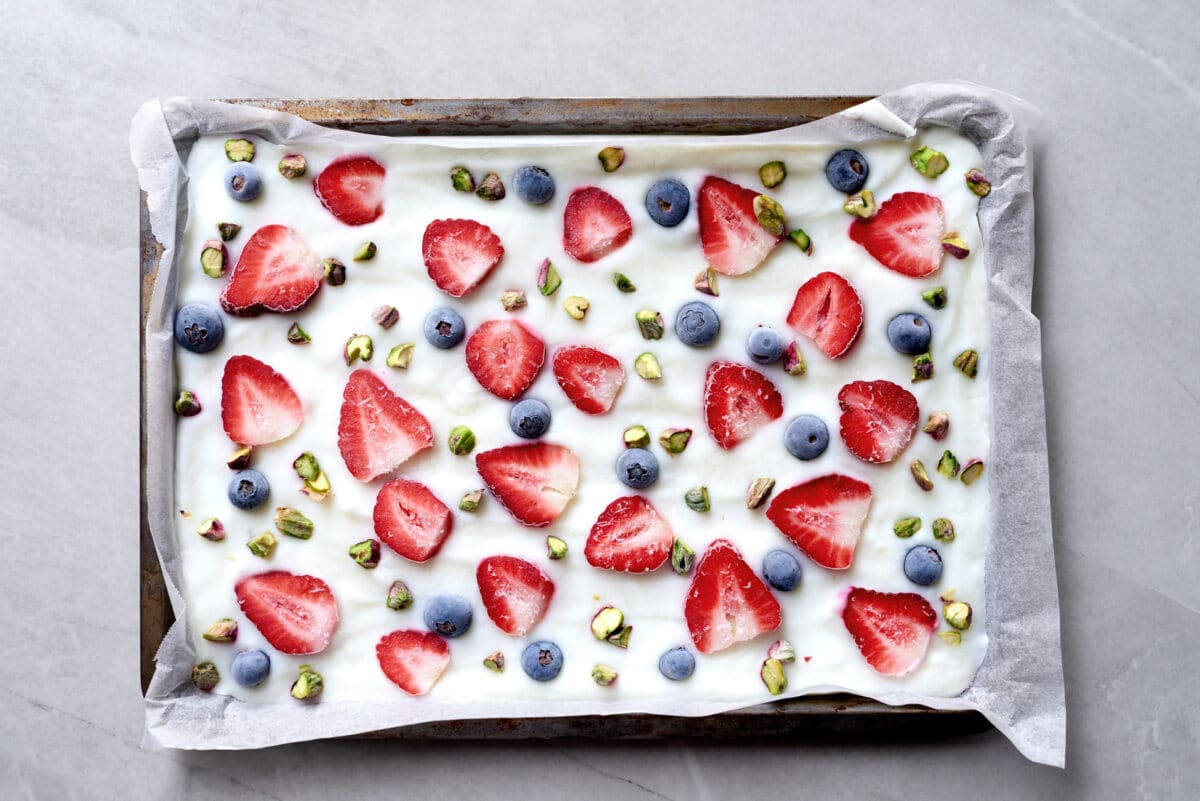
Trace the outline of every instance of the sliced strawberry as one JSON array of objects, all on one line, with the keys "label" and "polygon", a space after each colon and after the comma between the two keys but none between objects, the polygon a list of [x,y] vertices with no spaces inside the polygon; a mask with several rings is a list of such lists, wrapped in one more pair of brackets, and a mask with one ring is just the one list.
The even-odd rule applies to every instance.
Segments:
[{"label": "sliced strawberry", "polygon": [[581,411],[594,415],[606,413],[611,409],[625,380],[625,373],[618,359],[602,351],[583,345],[571,345],[558,348],[552,359],[553,373],[568,399]]},{"label": "sliced strawberry", "polygon": [[563,246],[567,253],[581,262],[591,263],[625,245],[630,239],[632,232],[632,220],[623,206],[616,198],[599,188],[590,186],[576,189],[572,192],[564,212]]},{"label": "sliced strawberry", "polygon": [[487,226],[473,220],[450,219],[433,221],[426,228],[422,242],[423,257],[428,274],[438,288],[454,297],[461,297],[470,292],[490,274],[499,263],[505,252],[498,236]]},{"label": "sliced strawberry", "polygon": [[840,434],[848,449],[857,457],[868,462],[879,464],[894,461],[907,446],[916,431],[919,415],[917,399],[903,387],[886,380],[858,381],[843,386],[838,396],[839,404],[843,412],[840,419]]},{"label": "sliced strawberry", "polygon": [[507,510],[520,522],[528,526],[539,527],[547,525],[557,518],[577,491],[580,477],[580,463],[575,454],[564,446],[542,442],[528,444],[507,446],[476,454],[476,465],[481,477],[489,489]]},{"label": "sliced strawberry", "polygon": [[433,438],[430,424],[423,414],[401,397],[392,392],[376,374],[365,368],[352,372],[345,387],[338,431],[338,445],[345,464],[353,476],[361,481],[369,481],[394,469],[416,454],[432,446]]},{"label": "sliced strawberry", "polygon": [[403,557],[415,562],[424,562],[436,555],[451,532],[453,524],[453,513],[424,484],[405,478],[398,478],[384,485],[377,497],[373,515],[375,533],[384,544]]},{"label": "sliced strawberry", "polygon": [[844,569],[851,565],[872,498],[870,486],[862,481],[840,474],[829,474],[788,488],[776,495],[767,509],[767,517],[781,532],[817,564],[830,569]]},{"label": "sliced strawberry", "polygon": [[386,171],[383,165],[368,156],[349,156],[336,159],[323,170],[314,183],[314,189],[319,200],[340,222],[355,226],[371,223],[380,217],[383,212],[383,188]]},{"label": "sliced strawberry", "polygon": [[684,612],[687,625],[696,648],[702,653],[714,653],[777,628],[781,622],[780,605],[763,581],[745,561],[734,545],[724,538],[712,542],[699,560],[686,598]]},{"label": "sliced strawberry", "polygon": [[870,666],[884,675],[899,676],[910,672],[921,662],[937,624],[937,615],[927,600],[916,593],[886,593],[852,586],[842,614],[844,624]]},{"label": "sliced strawberry", "polygon": [[440,678],[450,663],[450,650],[446,641],[432,632],[415,630],[397,630],[384,635],[376,646],[377,659],[385,676],[410,695],[419,696],[428,693]]},{"label": "sliced strawberry", "polygon": [[536,379],[545,360],[545,345],[540,337],[523,324],[514,319],[499,319],[485,322],[469,336],[465,347],[467,367],[482,387],[501,399],[511,401],[521,396]]},{"label": "sliced strawberry", "polygon": [[548,575],[533,563],[511,556],[491,556],[482,560],[477,568],[476,577],[483,603],[489,617],[503,632],[520,637],[526,636],[543,617],[554,593],[554,584]]},{"label": "sliced strawberry", "polygon": [[585,559],[594,567],[632,573],[643,573],[657,569],[669,559],[674,536],[669,524],[646,499],[640,496],[627,496],[616,499],[605,508],[591,529],[585,548]]},{"label": "sliced strawberry", "polygon": [[300,399],[285,377],[266,364],[248,355],[235,355],[228,360],[222,377],[221,396],[222,424],[231,441],[243,445],[257,446],[284,439],[296,431],[304,419],[304,413]]},{"label": "sliced strawberry", "polygon": [[782,396],[770,380],[756,370],[736,363],[716,362],[707,371],[703,402],[707,427],[719,446],[727,451],[747,439],[759,429],[783,415]]},{"label": "sliced strawberry", "polygon": [[813,340],[820,350],[832,359],[837,359],[847,352],[857,337],[863,323],[863,307],[859,294],[845,278],[833,272],[822,272],[809,279],[798,290],[787,320],[789,327]]},{"label": "sliced strawberry", "polygon": [[761,193],[710,175],[703,182],[698,193],[699,230],[704,254],[711,267],[723,275],[736,276],[749,272],[759,266],[782,239],[783,235],[776,236],[767,231],[759,222],[754,209],[754,201]]},{"label": "sliced strawberry", "polygon": [[321,262],[294,230],[283,225],[267,225],[257,230],[246,243],[220,295],[221,306],[226,312],[237,315],[253,315],[265,310],[276,312],[293,312],[305,306],[322,286],[323,270]]},{"label": "sliced strawberry", "polygon": [[849,237],[861,245],[882,265],[903,275],[914,277],[926,276],[939,269],[943,255],[941,241],[945,233],[945,222],[942,202],[937,197],[917,192],[905,192],[894,195],[882,203],[874,217],[867,219],[854,219],[849,228]]},{"label": "sliced strawberry", "polygon": [[310,575],[298,575],[282,571],[271,571],[246,577],[237,582],[235,589],[240,609],[257,628],[272,647],[286,654],[315,654],[324,651],[328,646],[339,622],[339,615],[335,598],[327,583],[321,579]]}]

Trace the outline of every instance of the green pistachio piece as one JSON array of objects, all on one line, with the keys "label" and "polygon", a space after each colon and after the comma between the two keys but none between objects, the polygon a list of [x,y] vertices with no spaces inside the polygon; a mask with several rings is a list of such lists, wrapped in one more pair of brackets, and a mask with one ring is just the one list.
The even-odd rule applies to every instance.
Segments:
[{"label": "green pistachio piece", "polygon": [[415,343],[403,343],[390,349],[385,359],[385,364],[390,367],[401,369],[407,369],[410,364],[415,348]]},{"label": "green pistachio piece", "polygon": [[922,427],[922,431],[929,434],[936,441],[941,441],[948,435],[949,421],[948,413],[942,412],[934,412],[929,415],[927,423]]},{"label": "green pistachio piece", "polygon": [[199,663],[192,668],[191,675],[191,679],[194,685],[198,689],[205,692],[211,692],[220,681],[220,675],[218,670],[214,663],[210,661],[205,661]]},{"label": "green pistachio piece", "polygon": [[594,616],[591,622],[591,630],[596,640],[605,640],[622,629],[624,625],[624,617],[622,611],[610,604],[601,608]]},{"label": "green pistachio piece", "polygon": [[935,539],[944,542],[952,542],[955,538],[955,530],[952,521],[947,518],[936,518],[932,524],[932,528]]},{"label": "green pistachio piece", "polygon": [[709,511],[711,507],[709,492],[706,486],[698,486],[690,489],[685,493],[684,500],[689,509],[701,513]]},{"label": "green pistachio piece", "polygon": [[953,365],[969,378],[975,378],[977,374],[979,357],[977,351],[972,349],[968,349],[961,352],[954,360]]},{"label": "green pistachio piece", "polygon": [[809,235],[803,229],[795,229],[788,233],[788,238],[805,254],[811,256],[813,252],[813,244]]},{"label": "green pistachio piece", "polygon": [[947,623],[957,630],[965,630],[969,628],[971,624],[972,614],[972,609],[970,605],[961,601],[953,601],[945,605],[943,612],[943,616]]},{"label": "green pistachio piece", "polygon": [[227,139],[224,144],[224,150],[228,159],[233,162],[248,162],[253,161],[255,154],[255,146],[249,139]]},{"label": "green pistachio piece", "polygon": [[468,426],[463,425],[459,425],[452,428],[448,438],[448,446],[451,452],[455,455],[467,455],[475,448],[476,440],[474,433]]},{"label": "green pistachio piece", "polygon": [[661,367],[656,357],[651,353],[647,352],[643,352],[635,359],[635,371],[641,377],[648,380],[655,380],[662,377]]},{"label": "green pistachio piece", "polygon": [[911,154],[910,162],[915,169],[923,175],[929,178],[935,178],[944,172],[949,166],[949,162],[944,153],[925,146]]},{"label": "green pistachio piece", "polygon": [[569,316],[576,320],[583,320],[590,306],[586,298],[574,295],[569,297],[564,301],[563,306]]},{"label": "green pistachio piece", "polygon": [[326,475],[322,471],[318,478],[302,487],[300,491],[315,502],[322,502],[328,495],[330,491],[330,484]]},{"label": "green pistachio piece", "polygon": [[220,239],[224,242],[230,241],[236,237],[241,230],[242,226],[238,224],[223,222],[216,225],[219,233]]},{"label": "green pistachio piece", "polygon": [[945,253],[959,260],[965,259],[970,253],[967,242],[953,232],[943,238],[941,241],[942,248]]},{"label": "green pistachio piece", "polygon": [[761,477],[755,479],[750,485],[747,492],[747,508],[753,510],[759,508],[766,503],[772,492],[775,486],[775,479]]},{"label": "green pistachio piece", "polygon": [[607,638],[607,642],[623,649],[627,649],[629,644],[633,628],[631,625],[625,625]]},{"label": "green pistachio piece", "polygon": [[218,542],[225,539],[225,529],[222,523],[219,519],[214,517],[203,520],[197,530],[197,533],[202,537],[211,541]]},{"label": "green pistachio piece", "polygon": [[968,486],[972,484],[983,474],[985,466],[983,460],[979,459],[972,459],[967,461],[961,472],[960,480]]},{"label": "green pistachio piece", "polygon": [[922,520],[918,517],[908,517],[897,520],[893,525],[893,530],[896,536],[900,538],[909,538],[919,531],[922,525]]},{"label": "green pistachio piece", "polygon": [[346,280],[346,269],[344,263],[335,258],[328,258],[322,261],[324,277],[327,283],[333,286],[340,286],[344,284]]},{"label": "green pistachio piece", "polygon": [[568,549],[567,543],[560,538],[552,535],[548,535],[546,541],[548,556],[552,560],[561,560],[567,555]]},{"label": "green pistachio piece", "polygon": [[618,290],[623,293],[631,293],[636,291],[636,287],[630,279],[622,273],[618,272],[613,272],[613,281]]},{"label": "green pistachio piece", "polygon": [[173,404],[173,407],[176,414],[182,417],[189,417],[194,416],[200,413],[202,409],[200,402],[193,393],[187,390],[180,390]]},{"label": "green pistachio piece", "polygon": [[270,558],[274,551],[278,541],[272,532],[267,531],[260,534],[249,541],[247,545],[252,554],[261,558]]},{"label": "green pistachio piece", "polygon": [[474,177],[466,167],[462,166],[454,166],[450,172],[450,178],[452,186],[456,191],[465,192],[474,192],[476,188]]},{"label": "green pistachio piece", "polygon": [[634,315],[643,338],[649,340],[657,340],[662,338],[665,328],[665,322],[660,312],[650,309],[641,309]]},{"label": "green pistachio piece", "polygon": [[922,461],[918,459],[912,461],[909,466],[914,480],[922,490],[928,492],[933,490],[934,485],[930,478]]},{"label": "green pistachio piece", "polygon": [[912,383],[931,379],[934,374],[934,364],[930,353],[915,355],[913,362],[912,379]]},{"label": "green pistachio piece", "polygon": [[483,490],[477,489],[468,492],[463,495],[459,503],[458,507],[461,511],[468,512],[473,512],[477,511],[482,502],[483,494]]},{"label": "green pistachio piece", "polygon": [[520,290],[506,290],[501,293],[500,298],[501,304],[505,311],[512,311],[523,308],[527,305],[527,299],[525,293]]},{"label": "green pistachio piece", "polygon": [[314,530],[314,524],[309,518],[297,509],[285,507],[277,507],[274,522],[276,529],[282,534],[296,538],[306,540],[312,537]]},{"label": "green pistachio piece", "polygon": [[370,335],[364,335],[354,334],[347,341],[344,350],[344,355],[347,366],[349,366],[355,361],[360,359],[364,362],[369,361],[373,354],[373,343]]},{"label": "green pistachio piece", "polygon": [[807,365],[799,349],[797,342],[794,340],[785,347],[783,358],[783,367],[786,373],[792,376],[804,376],[807,371]]},{"label": "green pistachio piece", "polygon": [[246,468],[251,464],[252,450],[252,446],[242,446],[233,451],[230,457],[227,458],[226,463],[229,468],[233,470],[241,470]]},{"label": "green pistachio piece", "polygon": [[965,173],[965,179],[968,189],[973,193],[979,197],[986,197],[990,192],[992,187],[990,183],[981,171],[976,168],[972,168]]},{"label": "green pistachio piece", "polygon": [[940,594],[940,600],[944,603],[948,603],[955,600],[956,590],[953,588],[947,588]]},{"label": "green pistachio piece", "polygon": [[366,241],[360,245],[352,257],[352,260],[356,262],[368,261],[374,258],[377,254],[377,245],[372,241]]},{"label": "green pistachio piece", "polygon": [[488,669],[496,673],[503,673],[505,668],[505,658],[502,652],[498,651],[484,658],[483,663]]},{"label": "green pistachio piece", "polygon": [[498,174],[494,172],[490,172],[486,174],[476,190],[475,194],[482,199],[489,201],[497,201],[501,200],[505,197],[506,193],[504,185]]},{"label": "green pistachio piece", "polygon": [[784,162],[780,161],[772,161],[764,164],[759,168],[759,177],[764,187],[770,189],[776,187],[784,181],[787,175],[787,171]]},{"label": "green pistachio piece", "polygon": [[378,566],[381,555],[381,541],[372,538],[351,545],[348,550],[348,554],[357,564],[366,569],[373,569]]},{"label": "green pistachio piece", "polygon": [[768,649],[767,654],[768,658],[777,660],[783,663],[794,663],[796,660],[796,653],[791,643],[786,640],[776,640]]},{"label": "green pistachio piece", "polygon": [[203,639],[213,642],[226,643],[230,643],[236,640],[238,632],[238,626],[237,621],[231,618],[221,618],[207,628],[202,635]]},{"label": "green pistachio piece", "polygon": [[766,195],[758,195],[753,202],[753,208],[758,222],[766,231],[774,236],[782,236],[785,230],[786,219],[782,205],[772,198]]},{"label": "green pistachio piece", "polygon": [[876,213],[878,208],[872,191],[864,189],[850,196],[843,205],[843,209],[847,214],[864,219],[871,219]]},{"label": "green pistachio piece", "polygon": [[307,171],[307,159],[301,154],[287,154],[279,160],[277,167],[279,173],[285,178],[291,180],[305,175]]},{"label": "green pistachio piece", "polygon": [[634,425],[625,429],[623,433],[623,441],[626,448],[644,448],[649,446],[650,442],[650,435],[645,426],[639,425]]},{"label": "green pistachio piece", "polygon": [[952,479],[957,477],[959,472],[959,465],[958,461],[951,451],[945,450],[939,460],[937,468],[938,472],[947,477]]},{"label": "green pistachio piece", "polygon": [[299,676],[292,686],[290,692],[291,696],[299,700],[313,700],[323,692],[323,676],[306,664],[302,664],[299,668]]},{"label": "green pistachio piece", "polygon": [[674,538],[672,545],[670,559],[673,570],[678,574],[684,576],[690,574],[695,562],[695,551],[680,539]]},{"label": "green pistachio piece", "polygon": [[947,301],[947,292],[945,287],[938,286],[930,289],[922,293],[921,296],[926,303],[933,309],[938,310],[945,308]]},{"label": "green pistachio piece", "polygon": [[764,661],[760,670],[760,676],[771,695],[779,695],[787,688],[787,680],[782,663],[779,659],[769,658]]},{"label": "green pistachio piece", "polygon": [[962,641],[962,635],[960,631],[956,630],[938,632],[938,638],[952,646],[960,646]]},{"label": "green pistachio piece", "polygon": [[719,296],[717,273],[712,267],[707,267],[698,273],[693,283],[694,288],[701,293],[711,296]]},{"label": "green pistachio piece", "polygon": [[625,152],[623,148],[610,146],[602,149],[598,154],[598,158],[605,172],[614,172],[622,165],[625,159]]},{"label": "green pistachio piece", "polygon": [[228,257],[228,252],[223,242],[216,240],[208,240],[203,243],[200,255],[200,262],[202,270],[206,276],[213,278],[221,278],[225,273]]},{"label": "green pistachio piece", "polygon": [[293,467],[299,477],[306,482],[314,480],[322,472],[318,461],[315,456],[310,452],[304,452],[294,460]]},{"label": "green pistachio piece", "polygon": [[604,686],[610,686],[617,680],[618,674],[616,670],[609,666],[602,664],[596,664],[593,669],[591,674],[594,681],[597,685]]},{"label": "green pistachio piece", "polygon": [[390,586],[386,598],[386,606],[390,609],[398,611],[405,609],[411,606],[413,602],[413,597],[406,583],[400,580],[395,580]]},{"label": "green pistachio piece", "polygon": [[539,268],[537,279],[537,286],[541,294],[546,297],[550,297],[558,290],[561,285],[561,277],[549,258],[543,260]]},{"label": "green pistachio piece", "polygon": [[684,452],[692,436],[692,429],[688,428],[667,428],[659,435],[658,440],[659,444],[671,455],[676,455]]},{"label": "green pistachio piece", "polygon": [[287,341],[292,344],[306,344],[311,342],[311,336],[302,328],[298,322],[292,323],[287,332]]}]

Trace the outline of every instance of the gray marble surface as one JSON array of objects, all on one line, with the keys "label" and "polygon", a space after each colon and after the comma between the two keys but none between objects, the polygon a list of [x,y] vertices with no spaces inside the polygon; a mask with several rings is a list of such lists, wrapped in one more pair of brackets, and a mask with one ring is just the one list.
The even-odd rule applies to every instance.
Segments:
[{"label": "gray marble surface", "polygon": [[[1193,799],[1200,796],[1200,556],[1197,535],[1200,369],[1197,365],[1200,229],[1196,184],[1200,115],[1200,9],[1190,0],[1159,2],[888,3],[867,11],[864,4],[603,2],[568,10],[546,2],[197,4],[77,2],[8,0],[1,26],[0,222],[5,252],[1,320],[0,456],[8,478],[0,524],[0,608],[8,626],[0,661],[0,797],[22,799],[377,799],[402,797],[793,798]],[[856,743],[314,743],[250,753],[147,752],[140,749],[142,722],[137,666],[137,186],[127,154],[128,119],[143,100],[155,96],[553,96],[867,93],[946,76],[970,79],[1021,95],[1044,109],[1049,123],[1039,174],[1038,269],[1033,310],[1042,318],[1056,544],[1061,591],[1069,725],[1066,771],[1030,765],[996,732],[934,742]]]}]

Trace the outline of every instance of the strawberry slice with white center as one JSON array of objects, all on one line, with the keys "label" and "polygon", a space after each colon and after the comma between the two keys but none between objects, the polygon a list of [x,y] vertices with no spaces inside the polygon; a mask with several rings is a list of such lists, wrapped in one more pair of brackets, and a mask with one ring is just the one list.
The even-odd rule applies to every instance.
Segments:
[{"label": "strawberry slice with white center", "polygon": [[479,453],[476,457],[476,465],[479,473],[488,488],[500,502],[519,522],[532,527],[546,526],[556,519],[576,493],[580,478],[580,464],[577,456],[565,446],[542,442],[528,444],[507,446]]},{"label": "strawberry slice with white center", "polygon": [[314,183],[314,190],[322,205],[340,221],[348,225],[357,226],[373,222],[383,214],[383,190],[386,170],[382,164],[367,156],[348,156],[334,160],[319,174]]},{"label": "strawberry slice with white center", "polygon": [[862,326],[863,320],[863,307],[860,296],[852,285],[843,277],[835,273],[826,271],[813,276],[798,289],[786,322],[793,330],[810,338],[825,355],[832,359],[837,359],[846,353],[854,342]]},{"label": "strawberry slice with white center", "polygon": [[503,400],[512,401],[521,396],[536,379],[545,360],[545,346],[542,339],[522,323],[514,319],[500,319],[485,322],[469,336],[465,347],[467,367],[482,387]]},{"label": "strawberry slice with white center", "polygon": [[742,275],[753,270],[761,264],[784,237],[771,234],[761,225],[754,210],[754,201],[761,193],[710,175],[703,182],[698,193],[698,210],[700,237],[704,254],[710,266],[719,273],[730,276]]},{"label": "strawberry slice with white center", "polygon": [[487,226],[470,219],[433,220],[426,228],[422,242],[423,257],[428,274],[438,288],[457,299],[470,292],[496,268],[505,253],[500,238]]},{"label": "strawberry slice with white center", "polygon": [[589,186],[578,188],[572,192],[564,212],[563,247],[569,255],[584,263],[592,263],[626,244],[632,236],[632,220],[622,204],[610,194],[596,187]]},{"label": "strawberry slice with white center", "polygon": [[236,355],[226,362],[221,384],[221,411],[224,430],[233,442],[243,445],[258,446],[285,439],[298,429],[305,417],[300,399],[285,377],[266,364],[248,355]]},{"label": "strawberry slice with white center", "polygon": [[674,536],[669,524],[646,499],[640,496],[629,496],[616,499],[606,507],[592,527],[585,546],[585,559],[594,567],[632,573],[643,573],[657,569],[669,559]]},{"label": "strawberry slice with white center", "polygon": [[700,653],[714,653],[778,628],[782,619],[780,605],[763,581],[745,561],[734,545],[726,539],[717,539],[710,544],[697,564],[685,603],[684,614],[694,644]]},{"label": "strawberry slice with white center", "polygon": [[817,564],[830,569],[846,569],[852,563],[872,499],[871,487],[864,482],[841,474],[829,474],[788,488],[777,494],[768,507],[766,516],[783,534]]},{"label": "strawberry slice with white center", "polygon": [[918,192],[901,192],[882,203],[874,217],[867,219],[856,219],[850,224],[849,237],[861,245],[882,265],[903,275],[917,278],[929,275],[939,269],[944,253],[941,242],[945,232],[945,219],[943,205],[938,197]]},{"label": "strawberry slice with white center", "polygon": [[937,615],[928,601],[917,593],[887,593],[852,586],[842,613],[843,622],[869,665],[881,674],[899,677],[910,672],[921,663],[937,624]]},{"label": "strawberry slice with white center", "polygon": [[843,413],[840,419],[840,434],[847,447],[855,456],[870,463],[881,464],[895,460],[909,444],[916,430],[919,418],[919,408],[916,398],[903,387],[886,380],[856,381],[843,386],[837,398]]},{"label": "strawberry slice with white center", "polygon": [[425,695],[435,685],[450,663],[450,650],[446,641],[432,632],[415,630],[397,630],[384,635],[376,646],[377,659],[384,674],[406,693],[415,696]]},{"label": "strawberry slice with white center", "polygon": [[310,575],[298,575],[283,571],[271,571],[246,577],[237,582],[235,590],[240,609],[255,626],[272,647],[283,653],[300,655],[321,653],[328,647],[339,622],[339,616],[335,598],[328,584],[321,579]]},{"label": "strawberry slice with white center", "polygon": [[525,637],[543,617],[554,594],[554,583],[543,570],[531,562],[512,556],[499,555],[484,558],[477,567],[476,578],[483,603],[489,617],[497,627],[507,634]]},{"label": "strawberry slice with white center", "polygon": [[384,485],[377,496],[373,516],[375,533],[383,543],[401,556],[415,562],[424,562],[436,555],[451,532],[453,524],[453,513],[424,484],[405,478],[398,478]]},{"label": "strawberry slice with white center", "polygon": [[353,476],[361,481],[369,481],[396,468],[418,453],[432,446],[433,438],[431,426],[423,414],[400,396],[392,392],[376,374],[366,369],[358,369],[351,374],[345,387],[338,431],[338,445],[345,464]]},{"label": "strawberry slice with white center", "polygon": [[254,232],[245,245],[220,295],[220,304],[226,312],[236,315],[254,315],[264,310],[276,312],[292,312],[303,308],[322,286],[323,264],[293,229],[282,225],[267,225]]},{"label": "strawberry slice with white center", "polygon": [[715,362],[707,370],[703,401],[707,427],[719,446],[727,451],[744,441],[764,426],[783,415],[782,396],[772,382],[761,373],[746,366],[729,362]]},{"label": "strawberry slice with white center", "polygon": [[595,348],[579,345],[559,347],[552,358],[552,368],[557,381],[570,401],[582,412],[593,415],[603,414],[611,409],[625,381],[625,373],[618,359]]}]

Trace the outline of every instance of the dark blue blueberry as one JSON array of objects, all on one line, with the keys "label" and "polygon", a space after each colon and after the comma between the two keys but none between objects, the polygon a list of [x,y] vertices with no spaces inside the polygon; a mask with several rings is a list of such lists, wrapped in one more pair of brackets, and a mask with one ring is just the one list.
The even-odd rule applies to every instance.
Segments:
[{"label": "dark blue blueberry", "polygon": [[512,431],[519,436],[526,439],[535,439],[540,437],[548,430],[551,420],[550,408],[541,400],[529,398],[520,401],[511,408],[509,421]]},{"label": "dark blue blueberry", "polygon": [[807,461],[819,457],[827,448],[829,441],[829,433],[825,422],[819,417],[812,415],[800,415],[791,421],[785,431],[785,446],[790,454],[799,459]]},{"label": "dark blue blueberry", "polygon": [[664,227],[675,227],[686,218],[690,205],[690,194],[688,188],[681,182],[672,178],[658,180],[647,193],[645,201],[646,208],[653,221]]},{"label": "dark blue blueberry", "polygon": [[833,154],[826,165],[826,176],[832,186],[839,191],[849,194],[857,192],[865,186],[869,173],[869,166],[862,154],[853,149],[842,149]]},{"label": "dark blue blueberry", "polygon": [[643,489],[651,485],[657,480],[659,473],[658,461],[653,452],[643,448],[630,448],[623,451],[617,459],[616,470],[619,479],[628,486],[635,489]]},{"label": "dark blue blueberry", "polygon": [[174,336],[179,345],[187,350],[197,353],[209,352],[218,346],[222,340],[224,331],[223,320],[216,308],[205,304],[191,303],[180,308],[175,317]]},{"label": "dark blue blueberry", "polygon": [[232,676],[237,683],[246,687],[252,687],[261,684],[267,677],[270,671],[270,659],[267,653],[261,650],[238,651],[232,660],[231,669]]},{"label": "dark blue blueberry", "polygon": [[802,569],[800,562],[793,554],[787,551],[776,549],[767,553],[763,562],[763,573],[768,583],[776,589],[783,591],[791,591],[797,587],[801,581]]},{"label": "dark blue blueberry", "polygon": [[773,364],[782,357],[785,346],[784,338],[773,329],[760,326],[752,331],[747,341],[747,353],[754,362],[761,364]]},{"label": "dark blue blueberry", "polygon": [[534,205],[546,204],[555,195],[555,183],[551,175],[544,169],[537,166],[528,165],[517,168],[513,176],[513,184],[515,192],[522,200]]},{"label": "dark blue blueberry", "polygon": [[676,681],[681,681],[687,679],[693,674],[695,667],[695,657],[689,650],[681,646],[669,650],[662,654],[659,661],[659,670],[666,678]]},{"label": "dark blue blueberry", "polygon": [[556,643],[549,641],[536,641],[531,643],[523,650],[521,658],[522,668],[529,677],[537,681],[548,681],[556,677],[561,671],[563,664],[563,655],[561,649]]},{"label": "dark blue blueberry", "polygon": [[270,492],[270,487],[267,478],[259,471],[248,468],[234,473],[229,482],[227,492],[230,502],[236,507],[248,510],[256,508],[266,502]]},{"label": "dark blue blueberry", "polygon": [[459,313],[449,307],[443,307],[434,310],[426,317],[424,325],[424,335],[428,342],[437,348],[444,349],[452,348],[461,342],[465,334],[465,322]]},{"label": "dark blue blueberry", "polygon": [[224,183],[227,193],[235,200],[245,202],[251,201],[257,198],[262,190],[262,178],[259,169],[248,162],[236,162],[229,167],[225,175]]},{"label": "dark blue blueberry", "polygon": [[913,355],[928,353],[932,336],[932,331],[929,323],[922,315],[914,313],[901,313],[892,318],[887,327],[887,335],[890,342],[897,351],[904,354]]},{"label": "dark blue blueberry", "polygon": [[904,558],[903,569],[907,578],[917,584],[923,586],[934,584],[940,577],[942,572],[942,560],[938,551],[926,545],[917,545],[908,550]]},{"label": "dark blue blueberry", "polygon": [[717,336],[720,330],[720,320],[716,310],[704,302],[694,301],[686,304],[678,311],[675,322],[675,331],[680,340],[691,347],[704,347],[711,343]]},{"label": "dark blue blueberry", "polygon": [[443,594],[432,597],[424,608],[423,619],[426,626],[432,631],[442,636],[451,638],[460,636],[468,631],[472,622],[472,608],[466,598],[451,594]]}]

